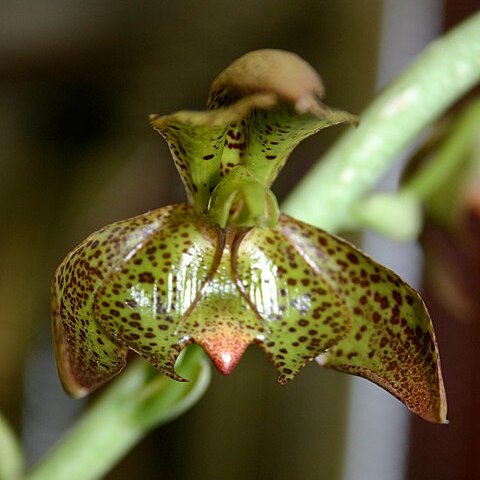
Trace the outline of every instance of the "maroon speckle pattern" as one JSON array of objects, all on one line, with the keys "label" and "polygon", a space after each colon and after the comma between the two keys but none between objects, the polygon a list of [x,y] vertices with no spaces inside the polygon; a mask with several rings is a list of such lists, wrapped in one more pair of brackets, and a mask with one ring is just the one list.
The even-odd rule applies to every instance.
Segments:
[{"label": "maroon speckle pattern", "polygon": [[[380,385],[405,403],[409,409],[430,421],[445,422],[445,394],[440,369],[439,356],[431,321],[425,306],[417,293],[393,272],[378,264],[344,240],[283,215],[280,229],[303,255],[320,271],[324,272],[336,286],[337,291],[344,301],[352,320],[352,328],[348,335],[328,353],[319,359],[322,365],[365,377]],[[325,250],[335,251],[334,255],[326,255]]]}]

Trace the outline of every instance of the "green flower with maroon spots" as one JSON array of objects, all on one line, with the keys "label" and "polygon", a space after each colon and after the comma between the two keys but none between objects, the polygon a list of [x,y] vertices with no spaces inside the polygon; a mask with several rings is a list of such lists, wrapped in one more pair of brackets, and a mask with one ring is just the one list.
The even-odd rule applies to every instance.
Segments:
[{"label": "green flower with maroon spots", "polygon": [[370,379],[403,401],[411,411],[430,421],[445,422],[446,404],[436,343],[430,319],[420,296],[393,272],[380,265],[346,241],[280,213],[271,185],[297,143],[326,127],[342,123],[357,123],[353,115],[331,109],[319,102],[324,90],[316,72],[295,54],[274,50],[258,50],[238,59],[213,82],[206,112],[183,111],[166,116],[151,115],[152,126],[166,139],[188,195],[188,203],[165,207],[106,227],[94,233],[67,256],[56,272],[53,285],[53,325],[58,368],[64,388],[74,396],[83,396],[109,380],[124,367],[127,350],[133,350],[170,378],[184,381],[175,371],[175,361],[182,350],[193,341],[204,348],[222,374],[230,373],[250,343],[258,344],[275,363],[280,384],[292,379],[304,365],[316,358],[321,365]]}]

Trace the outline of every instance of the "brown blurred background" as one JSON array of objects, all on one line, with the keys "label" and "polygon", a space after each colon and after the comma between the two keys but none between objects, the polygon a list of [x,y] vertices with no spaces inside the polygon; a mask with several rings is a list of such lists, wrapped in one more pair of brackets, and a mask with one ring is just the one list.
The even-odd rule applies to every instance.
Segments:
[{"label": "brown blurred background", "polygon": [[[49,313],[49,290],[52,273],[65,254],[90,232],[110,222],[185,199],[181,184],[163,140],[149,127],[148,114],[203,108],[211,80],[231,61],[249,50],[266,47],[291,49],[307,60],[321,73],[327,90],[326,103],[358,114],[370,102],[380,82],[378,65],[386,32],[386,11],[394,1],[311,0],[173,1],[3,0],[0,4],[0,216],[0,408],[23,437],[30,463],[38,459],[83,408],[84,403],[68,399],[60,389],[52,358]],[[277,386],[273,367],[259,350],[251,347],[235,372],[226,379],[214,373],[211,388],[199,404],[181,419],[149,435],[107,478],[112,479],[310,479],[369,478],[358,470],[358,476],[349,477],[347,464],[349,378],[309,365],[291,385]],[[281,200],[342,130],[339,126],[300,145],[274,188]],[[475,0],[453,1],[427,0],[442,29],[456,23],[480,6]],[[434,478],[425,473],[409,476],[404,465],[394,478]],[[410,36],[407,21],[400,16],[392,20],[405,27],[404,36]],[[404,445],[400,457],[406,462],[408,445]],[[444,430],[434,426],[434,435],[443,435]],[[450,339],[440,338],[441,347]]]}]

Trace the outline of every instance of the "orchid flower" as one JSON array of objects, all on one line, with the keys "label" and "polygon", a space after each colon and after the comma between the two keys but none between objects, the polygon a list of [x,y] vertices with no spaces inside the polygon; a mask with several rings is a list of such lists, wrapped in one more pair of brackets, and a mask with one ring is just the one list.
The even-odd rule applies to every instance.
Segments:
[{"label": "orchid flower", "polygon": [[187,193],[188,203],[164,207],[108,226],[96,232],[74,249],[57,269],[53,284],[53,326],[59,375],[67,392],[78,398],[94,390],[123,370],[129,349],[137,353],[170,378],[184,381],[175,371],[175,361],[182,350],[193,341],[204,348],[221,374],[230,374],[250,343],[258,344],[275,364],[280,384],[291,380],[303,366],[315,359],[320,365],[370,379],[404,402],[411,411],[432,422],[446,422],[446,403],[437,347],[430,317],[419,295],[396,274],[382,266],[347,241],[281,213],[271,186],[297,143],[324,128],[343,123],[356,124],[356,116],[326,107],[319,99],[324,95],[321,81],[314,69],[293,53],[276,50],[258,50],[239,58],[215,79],[210,90],[207,112],[183,111],[165,116],[151,115],[151,123],[168,144]]}]

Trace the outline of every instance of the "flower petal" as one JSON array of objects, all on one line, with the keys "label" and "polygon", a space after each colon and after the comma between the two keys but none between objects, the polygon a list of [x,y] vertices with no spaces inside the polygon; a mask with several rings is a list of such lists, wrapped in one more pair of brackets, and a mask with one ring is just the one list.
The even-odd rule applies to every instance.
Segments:
[{"label": "flower petal", "polygon": [[124,261],[140,244],[151,236],[163,223],[163,216],[168,208],[109,225],[91,235],[66,257],[55,273],[52,288],[53,329],[57,364],[60,377],[65,389],[72,395],[80,397],[97,388],[119,372],[125,364],[126,348],[118,344],[103,329],[97,321],[93,309],[93,302],[95,294],[110,273],[121,266]]},{"label": "flower petal", "polygon": [[293,378],[304,365],[339,342],[349,331],[351,326],[349,314],[331,279],[311,266],[282,233],[279,229],[273,230],[254,228],[239,238],[233,259],[234,271],[239,288],[264,327],[255,340],[273,360],[279,373],[278,382],[284,383]]},{"label": "flower petal", "polygon": [[356,117],[346,112],[329,109],[318,100],[323,91],[320,79],[313,68],[293,53],[277,50],[262,50],[242,56],[213,81],[208,103],[210,110],[206,112],[184,111],[165,116],[151,115],[152,126],[166,139],[187,191],[189,202],[194,205],[197,212],[205,212],[211,192],[221,178],[238,165],[244,165],[265,187],[270,187],[292,151],[300,141],[326,127],[346,122],[356,123]]},{"label": "flower petal", "polygon": [[122,265],[105,278],[95,297],[94,310],[99,323],[116,341],[140,354],[162,372],[177,380],[184,380],[175,373],[174,364],[181,350],[193,340],[193,336],[187,327],[187,320],[203,296],[202,290],[217,268],[222,252],[222,247],[219,243],[219,229],[196,214],[191,206],[183,204],[156,210],[163,218],[162,225],[127,258]]},{"label": "flower petal", "polygon": [[330,351],[319,357],[318,361],[321,365],[364,377],[376,383],[404,402],[411,411],[430,421],[446,423],[446,402],[438,351],[430,318],[424,304],[418,294],[392,271],[378,264],[346,241],[282,214],[279,226],[280,230],[316,270],[328,276],[335,285],[352,318],[352,328],[348,335]]},{"label": "flower petal", "polygon": [[268,108],[275,104],[276,100],[274,96],[267,94],[258,94],[246,98],[227,109],[201,112],[193,111],[182,111],[164,116],[150,115],[151,124],[162,136],[166,140],[186,190],[189,203],[193,204],[198,214],[205,212],[211,192],[224,174],[233,166],[239,163],[238,158],[239,149],[233,150],[235,158],[229,167],[222,166],[222,157],[224,163],[229,151],[234,148],[228,139],[231,134],[232,125],[238,123],[254,109]]}]

